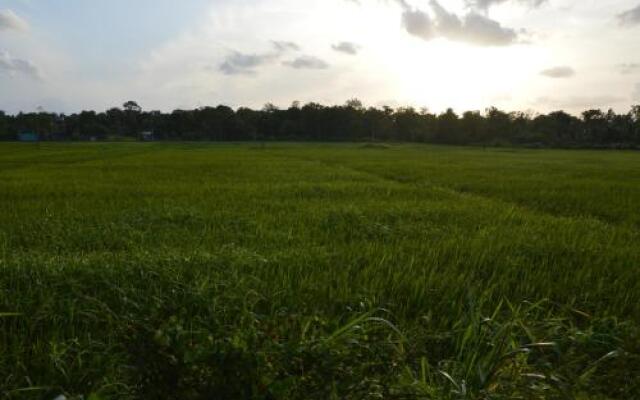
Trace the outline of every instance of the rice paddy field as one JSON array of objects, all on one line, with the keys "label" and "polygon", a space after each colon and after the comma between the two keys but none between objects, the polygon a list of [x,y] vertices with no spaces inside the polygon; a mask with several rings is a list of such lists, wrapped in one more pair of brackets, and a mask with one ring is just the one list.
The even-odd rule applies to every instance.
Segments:
[{"label": "rice paddy field", "polygon": [[203,399],[640,399],[640,152],[493,149],[408,145],[312,144],[26,144],[0,143],[0,399]]}]

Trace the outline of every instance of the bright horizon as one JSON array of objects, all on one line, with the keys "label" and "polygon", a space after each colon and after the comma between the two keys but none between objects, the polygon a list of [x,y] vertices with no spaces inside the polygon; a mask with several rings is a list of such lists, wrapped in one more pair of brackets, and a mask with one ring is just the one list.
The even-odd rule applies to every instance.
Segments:
[{"label": "bright horizon", "polygon": [[356,97],[369,106],[412,106],[438,112],[452,106],[456,111],[482,110],[492,105],[507,110],[529,110],[544,112],[562,109],[575,114],[590,108],[612,108],[621,113],[640,102],[640,6],[639,0],[578,1],[572,0],[413,0],[217,0],[192,0],[178,4],[168,0],[114,1],[61,0],[57,3],[32,0],[0,0],[0,110],[10,112],[43,110],[68,113],[88,109],[100,111],[121,105],[126,100],[135,100],[146,110],[190,109],[203,105],[247,106],[257,108],[268,102],[284,108],[294,101],[339,104]]}]

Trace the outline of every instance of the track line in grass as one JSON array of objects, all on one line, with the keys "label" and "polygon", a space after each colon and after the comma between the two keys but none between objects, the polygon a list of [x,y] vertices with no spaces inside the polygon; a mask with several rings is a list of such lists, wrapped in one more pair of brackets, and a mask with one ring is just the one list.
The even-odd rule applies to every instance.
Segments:
[{"label": "track line in grass", "polygon": [[533,217],[540,216],[548,217],[559,220],[564,220],[584,222],[594,222],[604,228],[615,226],[617,228],[627,230],[625,226],[621,224],[615,224],[595,215],[590,214],[587,216],[573,216],[561,214],[538,208],[528,206],[520,202],[507,200],[501,197],[481,194],[477,192],[464,191],[458,190],[450,186],[438,185],[431,182],[409,181],[383,175],[364,169],[346,165],[341,163],[329,162],[325,160],[281,155],[281,157],[309,163],[313,162],[337,170],[341,169],[348,170],[355,172],[361,175],[371,177],[384,182],[393,183],[400,186],[412,185],[419,188],[422,187],[449,194],[462,199],[472,199],[482,202],[493,203],[500,206],[501,209],[511,209]]}]

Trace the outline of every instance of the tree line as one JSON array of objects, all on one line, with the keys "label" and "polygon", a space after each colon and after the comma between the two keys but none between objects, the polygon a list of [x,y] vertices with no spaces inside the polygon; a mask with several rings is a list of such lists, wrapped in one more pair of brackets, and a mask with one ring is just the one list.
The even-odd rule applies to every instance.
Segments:
[{"label": "tree line", "polygon": [[547,147],[593,147],[640,148],[640,106],[633,106],[629,112],[624,114],[596,109],[584,111],[580,118],[560,110],[543,115],[526,112],[506,112],[493,107],[483,111],[468,111],[459,115],[450,109],[438,114],[409,107],[364,107],[359,100],[351,100],[341,106],[325,106],[315,103],[300,105],[297,101],[284,110],[270,104],[259,110],[242,107],[236,110],[224,105],[165,113],[158,111],[145,111],[134,101],[125,102],[122,108],[113,108],[104,112],[86,111],[69,115],[42,112],[8,115],[0,111],[0,140],[16,140],[24,133],[35,133],[40,140],[99,140],[142,139],[142,132],[152,132],[153,140],[205,141],[389,141],[463,145],[521,145]]}]

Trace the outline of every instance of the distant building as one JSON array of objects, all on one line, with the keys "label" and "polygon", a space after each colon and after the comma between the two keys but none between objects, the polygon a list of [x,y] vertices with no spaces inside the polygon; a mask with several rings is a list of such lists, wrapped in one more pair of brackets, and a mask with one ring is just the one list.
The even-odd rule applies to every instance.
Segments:
[{"label": "distant building", "polygon": [[38,142],[39,138],[38,134],[31,132],[25,132],[18,135],[18,140],[22,142]]},{"label": "distant building", "polygon": [[155,139],[154,132],[150,131],[145,131],[140,133],[140,139],[143,141],[154,141]]}]

